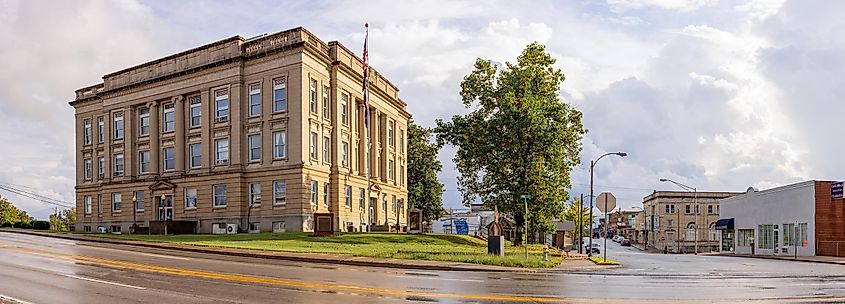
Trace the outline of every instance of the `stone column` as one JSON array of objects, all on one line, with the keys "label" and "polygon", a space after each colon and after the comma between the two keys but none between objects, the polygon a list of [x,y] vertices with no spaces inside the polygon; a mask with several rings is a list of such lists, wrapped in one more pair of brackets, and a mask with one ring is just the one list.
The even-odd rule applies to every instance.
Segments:
[{"label": "stone column", "polygon": [[185,110],[184,97],[180,95],[172,98],[175,106],[175,167],[177,174],[183,174],[185,171],[185,156],[187,152],[185,144],[186,124],[185,123]]},{"label": "stone column", "polygon": [[211,128],[214,122],[214,115],[213,102],[209,99],[210,93],[207,89],[200,92],[201,114],[200,118],[202,150],[201,164],[206,172],[210,172],[214,164],[215,151],[213,139],[211,135]]},{"label": "stone column", "polygon": [[243,132],[242,117],[241,112],[243,108],[241,100],[241,92],[242,86],[239,82],[231,85],[231,88],[229,94],[229,116],[230,126],[229,149],[230,158],[229,161],[230,166],[235,166],[240,167],[243,163],[242,154],[243,156],[243,144],[242,136]]},{"label": "stone column", "polygon": [[150,157],[150,168],[149,173],[154,176],[158,176],[161,166],[159,162],[160,148],[160,128],[159,121],[160,115],[158,102],[151,102],[147,104],[149,109],[150,117],[149,147],[150,147],[149,153]]},{"label": "stone column", "polygon": [[124,138],[123,142],[124,150],[124,176],[128,179],[132,179],[137,176],[136,167],[137,151],[136,140],[138,137],[136,126],[138,122],[136,112],[134,107],[129,107],[124,110]]},{"label": "stone column", "polygon": [[378,152],[379,154],[378,144],[379,140],[378,136],[380,127],[379,124],[379,120],[380,112],[371,107],[370,112],[370,154],[371,178],[374,179],[378,179],[379,173]]},{"label": "stone column", "polygon": [[367,172],[366,173],[367,167],[366,161],[367,153],[367,137],[366,130],[364,122],[364,107],[362,102],[357,105],[358,111],[358,117],[357,121],[358,127],[357,138],[358,136],[357,147],[358,151],[357,160],[357,168],[359,175],[366,176]]},{"label": "stone column", "polygon": [[388,128],[387,126],[388,120],[386,114],[381,114],[379,122],[380,126],[379,130],[380,138],[379,147],[380,163],[379,167],[380,171],[380,175],[382,182],[387,183],[389,175],[388,170],[387,162],[389,157],[388,152],[387,132]]}]

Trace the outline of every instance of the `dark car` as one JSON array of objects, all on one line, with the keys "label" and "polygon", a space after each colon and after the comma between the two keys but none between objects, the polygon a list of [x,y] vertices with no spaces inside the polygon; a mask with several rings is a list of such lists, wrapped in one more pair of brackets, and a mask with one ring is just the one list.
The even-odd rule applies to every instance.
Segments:
[{"label": "dark car", "polygon": [[622,247],[623,246],[631,246],[631,244],[630,240],[626,239],[622,239],[620,243]]}]

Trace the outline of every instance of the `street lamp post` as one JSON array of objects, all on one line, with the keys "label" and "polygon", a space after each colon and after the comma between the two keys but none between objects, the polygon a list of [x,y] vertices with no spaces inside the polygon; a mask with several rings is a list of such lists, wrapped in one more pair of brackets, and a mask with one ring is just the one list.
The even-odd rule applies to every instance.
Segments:
[{"label": "street lamp post", "polygon": [[592,237],[593,233],[592,228],[593,216],[593,212],[594,204],[593,206],[594,191],[593,187],[594,177],[594,168],[596,163],[600,160],[606,156],[611,155],[616,155],[622,157],[628,156],[626,152],[612,152],[610,153],[606,153],[602,155],[592,162],[591,160],[590,171],[590,223],[589,244],[590,248],[588,251],[588,256],[592,256],[592,248],[593,250],[592,241]]},{"label": "street lamp post", "polygon": [[531,195],[527,194],[523,194],[519,196],[522,198],[524,202],[525,213],[524,214],[524,234],[523,232],[524,240],[524,253],[525,259],[528,259],[527,239],[528,229],[528,222],[527,215],[528,217],[527,199],[531,198]]},{"label": "street lamp post", "polygon": [[[694,213],[694,227],[695,226],[694,230],[695,234],[694,238],[695,244],[695,250],[694,254],[698,255],[697,254],[699,250],[698,242],[699,226],[698,221],[699,213],[701,213],[701,209],[697,201],[697,189],[694,187],[688,186],[672,180],[671,179],[661,178],[660,181],[663,182],[668,182],[672,183],[681,188],[689,192],[693,192],[694,194],[693,206],[698,207],[698,213]],[[678,228],[680,228],[681,223],[678,221]],[[692,210],[695,212],[697,210]],[[679,215],[680,213],[678,209]]]},{"label": "street lamp post", "polygon": [[135,194],[134,193],[132,198],[133,206],[132,204],[133,214],[133,226],[131,230],[131,234],[135,234],[135,230],[137,229],[137,220],[136,216],[137,210],[137,195]]}]

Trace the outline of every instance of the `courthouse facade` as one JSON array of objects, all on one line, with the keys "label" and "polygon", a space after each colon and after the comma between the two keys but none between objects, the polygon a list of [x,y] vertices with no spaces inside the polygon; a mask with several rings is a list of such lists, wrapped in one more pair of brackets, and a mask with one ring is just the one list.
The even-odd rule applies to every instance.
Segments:
[{"label": "courthouse facade", "polygon": [[78,232],[127,231],[135,223],[143,227],[159,221],[194,222],[196,232],[207,233],[234,223],[241,229],[268,231],[313,231],[315,213],[332,213],[335,231],[362,231],[407,225],[407,126],[411,117],[395,86],[371,68],[369,82],[371,188],[367,191],[367,142],[362,95],[362,60],[337,41],[325,43],[304,28],[298,28],[248,39],[235,36],[103,76],[103,83],[77,90],[71,105],[75,108],[77,181],[76,198]]}]

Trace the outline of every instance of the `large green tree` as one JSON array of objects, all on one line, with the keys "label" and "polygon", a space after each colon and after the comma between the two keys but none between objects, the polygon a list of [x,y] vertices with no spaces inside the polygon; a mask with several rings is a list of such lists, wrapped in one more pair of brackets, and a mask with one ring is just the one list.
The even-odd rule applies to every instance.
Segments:
[{"label": "large green tree", "polygon": [[450,122],[439,121],[437,130],[440,140],[458,147],[455,162],[459,172],[458,185],[466,205],[478,198],[489,207],[498,207],[500,211],[512,214],[518,228],[515,244],[522,243],[521,227],[526,219],[520,194],[530,194],[527,218],[533,231],[551,231],[551,220],[562,216],[570,185],[570,171],[578,164],[582,138],[586,131],[582,124],[582,113],[559,99],[560,85],[565,78],[561,70],[554,67],[555,61],[542,44],[534,43],[527,46],[515,63],[507,63],[501,69],[488,60],[477,59],[473,71],[461,82],[461,96],[464,106],[476,109],[466,115],[455,115]]},{"label": "large green tree", "polygon": [[432,139],[432,130],[416,125],[412,120],[408,128],[408,199],[410,207],[422,209],[423,221],[430,222],[439,218],[445,213],[442,203],[443,184],[438,179],[436,174],[442,170],[442,164],[436,157],[442,145]]},{"label": "large green tree", "polygon": [[8,199],[4,198],[0,198],[0,226],[21,223],[27,224],[33,221],[33,218],[26,213],[26,212],[19,209],[11,203]]}]

